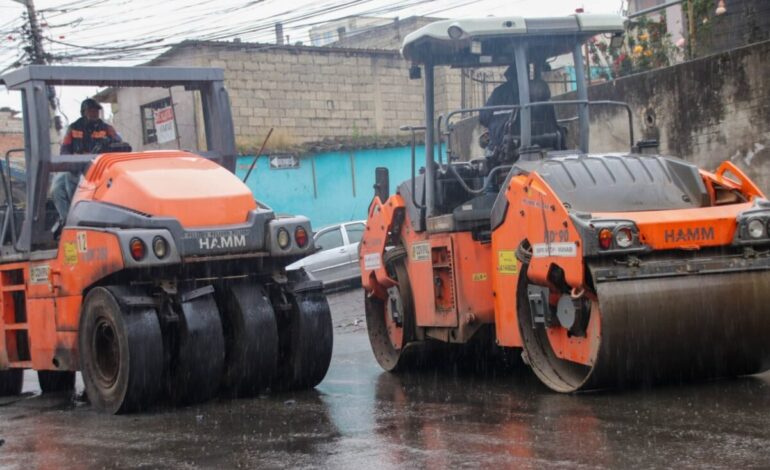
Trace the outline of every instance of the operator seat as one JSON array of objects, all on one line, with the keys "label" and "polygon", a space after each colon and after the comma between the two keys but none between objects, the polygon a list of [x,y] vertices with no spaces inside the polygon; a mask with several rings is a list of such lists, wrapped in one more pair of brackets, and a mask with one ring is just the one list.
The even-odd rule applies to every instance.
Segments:
[{"label": "operator seat", "polygon": [[[564,150],[566,133],[564,129],[559,125],[556,116],[555,110],[553,105],[544,105],[531,108],[531,131],[533,145],[537,145],[543,148],[549,148],[555,150]],[[551,99],[550,87],[543,79],[539,78],[530,81],[530,102],[545,102]]]}]

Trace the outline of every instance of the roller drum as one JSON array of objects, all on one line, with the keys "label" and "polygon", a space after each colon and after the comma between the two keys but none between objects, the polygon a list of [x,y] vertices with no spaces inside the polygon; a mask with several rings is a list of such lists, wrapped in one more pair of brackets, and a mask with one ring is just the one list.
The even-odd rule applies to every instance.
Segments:
[{"label": "roller drum", "polygon": [[597,290],[601,314],[600,344],[593,370],[583,388],[597,388],[745,375],[766,371],[770,366],[770,271],[698,275],[598,283]]},{"label": "roller drum", "polygon": [[[688,275],[600,282],[596,284],[596,297],[592,303],[587,337],[577,339],[589,345],[587,359],[583,364],[558,357],[545,325],[534,322],[525,298],[519,297],[519,322],[527,360],[541,381],[553,390],[561,392],[658,384],[754,374],[770,369],[770,270]],[[526,291],[526,276],[524,272],[518,289]]]}]

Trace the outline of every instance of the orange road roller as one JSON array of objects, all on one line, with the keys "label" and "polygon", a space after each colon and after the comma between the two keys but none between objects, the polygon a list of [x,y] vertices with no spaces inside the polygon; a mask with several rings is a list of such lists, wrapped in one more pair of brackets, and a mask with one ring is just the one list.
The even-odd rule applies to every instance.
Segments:
[{"label": "orange road roller", "polygon": [[[633,113],[626,103],[588,100],[582,49],[586,41],[600,34],[614,44],[623,34],[623,18],[604,15],[578,14],[559,18],[485,18],[435,22],[405,37],[402,54],[413,63],[412,76],[422,75],[425,88],[425,126],[406,129],[425,133],[425,167],[403,184],[391,196],[386,169],[379,169],[360,254],[369,337],[376,360],[387,372],[402,369],[411,353],[419,354],[438,342],[468,344],[480,337],[491,338],[491,347],[517,352],[547,387],[559,392],[647,385],[759,373],[770,368],[770,201],[742,171],[727,160],[712,173],[678,158],[658,155],[655,141],[634,141]],[[438,67],[471,68],[510,67],[509,84],[517,101],[451,111],[434,119],[434,73]],[[628,149],[611,153],[589,153],[590,112],[598,107],[628,118]],[[574,97],[552,99],[543,77],[553,59],[572,55],[577,78]],[[489,132],[481,158],[471,158],[456,132],[467,118],[488,123]]]},{"label": "orange road roller", "polygon": [[[160,401],[185,404],[203,401],[221,393],[231,396],[252,396],[265,390],[311,389],[325,377],[332,351],[332,328],[329,308],[320,284],[300,272],[288,273],[283,267],[313,251],[310,222],[304,217],[278,217],[269,207],[256,202],[249,188],[234,174],[236,151],[228,98],[221,69],[157,67],[68,67],[28,66],[1,77],[8,89],[21,93],[25,133],[23,173],[14,175],[8,154],[0,176],[4,201],[0,213],[0,395],[20,394],[24,369],[36,369],[43,392],[73,390],[75,373],[81,370],[88,398],[96,409],[109,413],[127,412],[146,408]],[[99,154],[52,156],[48,88],[55,86],[70,86],[167,88],[181,86],[195,94],[201,105],[207,150],[198,154],[179,150],[133,152],[126,144],[107,143]],[[47,195],[53,172],[82,173],[69,212],[58,230],[60,218]]]}]

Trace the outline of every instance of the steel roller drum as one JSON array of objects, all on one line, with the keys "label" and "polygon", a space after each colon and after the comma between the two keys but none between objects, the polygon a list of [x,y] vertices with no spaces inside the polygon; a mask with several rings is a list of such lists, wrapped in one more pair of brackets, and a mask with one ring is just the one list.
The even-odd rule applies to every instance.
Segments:
[{"label": "steel roller drum", "polygon": [[599,314],[600,326],[587,333],[591,344],[591,365],[586,366],[556,357],[549,344],[544,328],[526,330],[522,323],[522,333],[529,362],[540,379],[552,389],[563,392],[709,379],[758,373],[770,369],[770,270],[712,274],[700,274],[603,282],[597,283],[598,306],[593,304],[591,315]]}]

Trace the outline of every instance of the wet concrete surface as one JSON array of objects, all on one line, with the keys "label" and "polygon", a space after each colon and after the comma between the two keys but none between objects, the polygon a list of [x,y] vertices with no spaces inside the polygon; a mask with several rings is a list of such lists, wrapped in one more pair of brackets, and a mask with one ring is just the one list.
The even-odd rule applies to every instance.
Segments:
[{"label": "wet concrete surface", "polygon": [[108,468],[436,468],[459,467],[554,468],[635,468],[658,467],[711,468],[770,467],[770,375],[686,386],[565,396],[546,391],[528,371],[510,372],[492,377],[466,372],[423,373],[397,376],[382,372],[370,352],[363,316],[363,295],[359,289],[331,295],[335,332],[334,356],[328,376],[315,391],[267,396],[245,400],[221,400],[187,408],[159,409],[137,415],[109,416],[97,414],[86,404],[74,404],[66,395],[40,396],[34,374],[27,374],[24,397],[0,400],[0,467],[13,469]]}]

